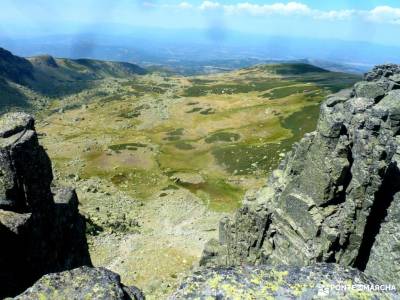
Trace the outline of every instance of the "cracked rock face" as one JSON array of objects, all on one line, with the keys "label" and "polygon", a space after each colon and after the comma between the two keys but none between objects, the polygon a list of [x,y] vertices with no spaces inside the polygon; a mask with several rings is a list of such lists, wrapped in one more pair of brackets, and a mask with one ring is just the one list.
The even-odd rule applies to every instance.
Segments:
[{"label": "cracked rock face", "polygon": [[257,192],[257,196],[244,200],[243,206],[232,220],[226,219],[221,220],[219,241],[208,241],[200,264],[207,265],[238,265],[243,263],[256,264],[275,264],[308,265],[320,262],[330,262],[355,267],[400,288],[400,276],[399,261],[400,253],[399,224],[400,158],[400,66],[394,65],[376,66],[371,72],[365,75],[365,81],[356,84],[353,88],[331,96],[322,104],[317,130],[305,136],[291,151],[271,175],[266,186]]},{"label": "cracked rock face", "polygon": [[16,295],[24,290],[44,274],[74,268],[78,266],[91,264],[87,247],[85,232],[85,221],[78,211],[78,201],[75,191],[69,188],[50,188],[53,179],[51,162],[45,151],[39,144],[34,125],[34,119],[29,115],[22,113],[11,113],[1,116],[0,121],[0,238],[1,242],[0,251],[0,298]]},{"label": "cracked rock face", "polygon": [[[305,267],[285,266],[266,266],[222,267],[211,268],[200,270],[184,280],[179,289],[171,296],[169,300],[190,299],[398,299],[393,286],[389,285],[382,291],[373,290],[377,283],[358,270],[333,264],[322,264]],[[363,289],[363,285],[371,287],[371,290]]]}]

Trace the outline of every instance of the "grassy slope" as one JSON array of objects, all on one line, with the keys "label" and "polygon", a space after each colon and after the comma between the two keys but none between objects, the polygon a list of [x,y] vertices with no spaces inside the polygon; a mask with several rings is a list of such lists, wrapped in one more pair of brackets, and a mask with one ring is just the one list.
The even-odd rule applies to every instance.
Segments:
[{"label": "grassy slope", "polygon": [[27,82],[31,88],[49,96],[64,96],[69,94],[73,94],[86,89],[95,87],[103,80],[109,78],[125,78],[137,75],[144,75],[147,71],[133,64],[118,62],[111,62],[83,59],[74,60],[66,59],[56,59],[46,56],[34,57],[29,59],[34,67],[34,79]]}]

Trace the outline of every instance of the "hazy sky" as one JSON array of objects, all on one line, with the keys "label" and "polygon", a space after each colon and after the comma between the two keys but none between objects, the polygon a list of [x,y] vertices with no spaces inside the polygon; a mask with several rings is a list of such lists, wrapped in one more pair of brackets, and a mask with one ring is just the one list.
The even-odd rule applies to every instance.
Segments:
[{"label": "hazy sky", "polygon": [[201,29],[223,31],[237,31],[256,34],[327,38],[367,41],[392,45],[400,45],[400,0],[305,0],[296,2],[251,0],[245,1],[169,1],[105,0],[1,0],[0,19],[0,35],[9,36],[20,34],[30,35],[39,34],[66,33],[75,33],[82,32],[88,28],[96,28],[95,25],[114,24],[124,25],[128,28],[147,28]]}]

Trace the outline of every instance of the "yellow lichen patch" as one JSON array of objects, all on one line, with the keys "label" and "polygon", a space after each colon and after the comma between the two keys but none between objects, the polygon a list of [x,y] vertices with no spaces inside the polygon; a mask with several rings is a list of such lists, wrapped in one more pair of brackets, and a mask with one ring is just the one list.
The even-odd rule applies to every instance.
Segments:
[{"label": "yellow lichen patch", "polygon": [[[288,275],[288,271],[279,271],[272,269],[271,269],[268,275],[271,279],[263,285],[262,290],[261,288],[262,293],[267,295],[267,294],[271,293],[276,292],[285,281],[285,277]],[[265,277],[267,275],[262,273],[257,276],[260,276],[260,279]]]},{"label": "yellow lichen patch", "polygon": [[289,287],[292,292],[293,295],[297,297],[301,296],[305,290],[309,287],[309,285],[301,284],[294,284]]},{"label": "yellow lichen patch", "polygon": [[215,275],[215,276],[208,280],[208,283],[210,287],[214,289],[218,289],[220,284],[222,280],[222,277],[219,275]]},{"label": "yellow lichen patch", "polygon": [[229,299],[236,300],[250,300],[255,299],[255,297],[250,295],[249,291],[248,293],[244,288],[236,287],[238,286],[233,286],[229,284],[224,284],[220,285],[219,289],[223,291],[225,296]]}]

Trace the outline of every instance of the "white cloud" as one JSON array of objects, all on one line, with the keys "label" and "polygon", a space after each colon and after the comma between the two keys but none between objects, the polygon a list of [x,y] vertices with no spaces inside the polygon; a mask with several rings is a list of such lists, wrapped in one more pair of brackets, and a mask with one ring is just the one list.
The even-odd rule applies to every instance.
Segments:
[{"label": "white cloud", "polygon": [[295,2],[290,2],[286,4],[282,3],[276,3],[268,5],[264,5],[252,4],[247,2],[245,3],[240,3],[233,5],[228,5],[224,6],[225,11],[229,13],[241,13],[245,12],[254,15],[269,15],[273,14],[290,15],[299,15],[297,14],[304,15],[309,14],[311,10],[307,5],[301,3]]},{"label": "white cloud", "polygon": [[357,14],[357,11],[353,10],[342,10],[334,11],[336,10],[328,11],[320,11],[314,10],[313,17],[317,19],[328,20],[333,20],[331,21],[340,20],[350,20],[353,16]]},{"label": "white cloud", "polygon": [[400,24],[400,8],[395,8],[388,6],[379,6],[368,12],[367,16],[366,14],[366,19],[370,21],[388,23],[396,24]]},{"label": "white cloud", "polygon": [[184,9],[190,9],[194,7],[189,3],[187,2],[182,2],[177,5],[179,7],[177,8]]},{"label": "white cloud", "polygon": [[210,10],[217,9],[223,7],[220,3],[216,2],[208,1],[204,1],[199,7],[200,10]]},{"label": "white cloud", "polygon": [[[352,10],[348,9],[344,10],[323,10],[315,9],[301,2],[287,2],[289,3],[278,2],[271,4],[259,4],[248,2],[241,2],[233,4],[225,4],[215,1],[209,1],[207,0],[196,6],[184,1],[174,7],[176,8],[189,10],[190,9],[204,12],[211,11],[218,11],[230,15],[241,15],[245,14],[255,16],[284,16],[288,17],[293,16],[303,16],[318,20],[335,21],[358,20],[370,22],[374,22],[394,24],[400,25],[400,8],[396,8],[388,6],[379,6],[370,10]],[[170,5],[163,7],[172,7]]]}]

